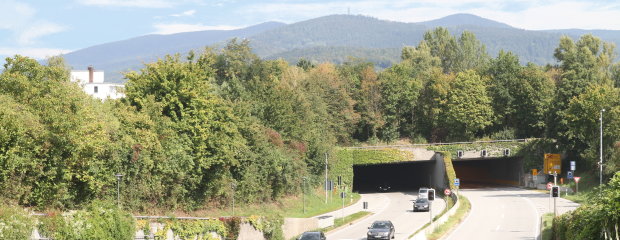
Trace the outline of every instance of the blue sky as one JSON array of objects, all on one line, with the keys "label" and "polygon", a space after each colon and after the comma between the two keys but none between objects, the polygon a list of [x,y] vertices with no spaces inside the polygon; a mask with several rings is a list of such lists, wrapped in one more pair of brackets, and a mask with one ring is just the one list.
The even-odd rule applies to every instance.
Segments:
[{"label": "blue sky", "polygon": [[244,27],[268,21],[276,21],[290,23],[333,14],[345,14],[350,9],[351,14],[360,14],[387,20],[406,22],[415,22],[431,20],[456,13],[469,13],[505,23],[518,28],[534,30],[575,28],[620,30],[620,1],[610,0],[597,1],[577,0],[466,0],[459,1],[449,0],[394,0],[390,1],[370,0],[315,0],[309,1],[281,0],[252,1],[248,0],[0,0],[0,58],[19,54],[39,59],[99,44],[126,39],[148,34],[169,34],[178,32],[214,29],[231,29]]}]

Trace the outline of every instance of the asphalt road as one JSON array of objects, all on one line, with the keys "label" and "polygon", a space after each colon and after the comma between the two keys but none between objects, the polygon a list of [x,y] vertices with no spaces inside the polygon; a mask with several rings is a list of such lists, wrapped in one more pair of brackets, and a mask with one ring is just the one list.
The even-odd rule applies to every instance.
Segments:
[{"label": "asphalt road", "polygon": [[[327,239],[332,240],[344,240],[352,239],[359,240],[366,239],[366,234],[371,223],[376,220],[389,220],[393,222],[396,233],[394,238],[398,240],[406,239],[414,232],[430,220],[430,214],[427,212],[413,212],[413,202],[417,197],[417,193],[409,192],[391,192],[387,193],[380,193],[362,194],[362,200],[359,202],[366,201],[369,203],[369,211],[374,212],[374,214],[356,223],[349,226],[333,232],[327,235]],[[432,211],[434,216],[440,213],[445,207],[445,202],[440,199],[433,201]]]},{"label": "asphalt road", "polygon": [[[446,239],[450,240],[473,239],[500,239],[504,240],[519,239],[539,239],[540,231],[540,216],[546,212],[553,212],[553,205],[550,206],[549,195],[541,192],[510,187],[503,187],[499,188],[490,188],[464,189],[459,192],[470,200],[472,207],[470,214],[464,220]],[[578,204],[572,202],[564,199],[557,198],[558,214],[563,213],[578,207]]]}]

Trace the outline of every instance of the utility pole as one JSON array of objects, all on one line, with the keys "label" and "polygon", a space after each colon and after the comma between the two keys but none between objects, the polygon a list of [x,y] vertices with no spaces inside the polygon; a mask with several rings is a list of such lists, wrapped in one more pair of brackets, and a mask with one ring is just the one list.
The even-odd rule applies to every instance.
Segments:
[{"label": "utility pole", "polygon": [[120,183],[121,179],[123,176],[122,174],[118,173],[116,174],[115,175],[117,179],[117,205],[120,209]]},{"label": "utility pole", "polygon": [[329,192],[328,185],[328,162],[327,151],[325,154],[325,204],[327,204],[328,198],[328,190]]},{"label": "utility pole", "polygon": [[599,186],[602,185],[602,181],[603,163],[603,112],[605,112],[605,108],[600,111],[600,152],[600,159],[599,163],[600,169],[600,181]]},{"label": "utility pole", "polygon": [[303,179],[302,188],[303,207],[303,211],[304,215],[306,213],[305,198],[305,185],[307,177],[306,179],[305,175],[302,179]]},{"label": "utility pole", "polygon": [[235,212],[235,201],[236,183],[232,182],[231,185],[232,191],[233,189],[232,200],[232,215],[234,218]]}]

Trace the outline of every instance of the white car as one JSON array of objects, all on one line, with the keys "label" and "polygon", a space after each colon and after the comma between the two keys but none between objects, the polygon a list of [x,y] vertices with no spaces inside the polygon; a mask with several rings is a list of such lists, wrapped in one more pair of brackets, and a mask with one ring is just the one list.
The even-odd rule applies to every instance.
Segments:
[{"label": "white car", "polygon": [[418,194],[418,198],[424,198],[428,199],[428,188],[424,187],[422,187],[421,189],[420,187]]}]

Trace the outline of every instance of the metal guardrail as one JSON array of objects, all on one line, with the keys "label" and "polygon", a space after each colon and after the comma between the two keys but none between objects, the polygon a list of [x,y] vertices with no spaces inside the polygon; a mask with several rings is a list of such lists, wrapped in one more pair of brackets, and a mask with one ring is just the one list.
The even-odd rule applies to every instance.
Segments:
[{"label": "metal guardrail", "polygon": [[380,148],[392,148],[413,147],[431,146],[452,145],[466,144],[487,143],[491,143],[512,142],[527,142],[529,141],[539,139],[537,138],[529,138],[527,139],[522,139],[500,140],[481,141],[467,142],[462,142],[440,143],[435,143],[417,144],[395,145],[383,145],[375,146],[353,147],[344,147],[347,149],[359,149]]}]

